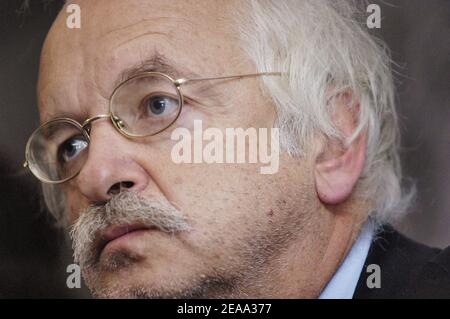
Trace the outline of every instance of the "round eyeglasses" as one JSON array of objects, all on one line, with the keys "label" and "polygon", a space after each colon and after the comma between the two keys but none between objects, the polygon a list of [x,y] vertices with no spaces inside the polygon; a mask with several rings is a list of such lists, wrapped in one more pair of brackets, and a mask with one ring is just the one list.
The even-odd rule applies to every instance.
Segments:
[{"label": "round eyeglasses", "polygon": [[250,77],[268,75],[282,75],[278,72],[269,72],[210,78],[174,79],[164,73],[156,72],[143,72],[124,81],[113,92],[109,101],[109,113],[99,115],[86,119],[82,124],[70,118],[59,118],[48,121],[34,131],[27,142],[25,154],[26,160],[24,164],[42,182],[54,184],[63,183],[75,177],[81,170],[88,157],[88,147],[90,143],[90,136],[91,126],[94,121],[104,118],[109,118],[116,129],[123,135],[129,138],[140,138],[153,136],[169,128],[179,117],[185,101],[180,87],[190,82]]}]

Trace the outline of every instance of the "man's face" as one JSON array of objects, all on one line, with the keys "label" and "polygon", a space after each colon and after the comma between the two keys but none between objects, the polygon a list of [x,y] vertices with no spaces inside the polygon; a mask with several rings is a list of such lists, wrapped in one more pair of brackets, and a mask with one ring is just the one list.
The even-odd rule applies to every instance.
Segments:
[{"label": "man's face", "polygon": [[[85,279],[96,296],[163,296],[172,297],[195,296],[239,296],[288,295],[292,292],[278,290],[285,281],[283,273],[295,273],[302,289],[295,291],[297,296],[310,293],[307,283],[324,251],[327,238],[317,228],[319,202],[315,192],[310,159],[292,158],[281,152],[279,173],[271,175],[260,174],[260,164],[175,164],[170,157],[175,142],[170,139],[170,130],[152,138],[141,140],[129,139],[118,133],[109,120],[98,120],[92,126],[88,159],[77,177],[60,186],[65,195],[69,221],[74,224],[85,207],[110,200],[112,186],[122,183],[126,189],[150,200],[168,201],[179,210],[189,225],[189,230],[172,234],[154,230],[137,232],[132,236],[124,236],[111,242],[100,252],[98,264],[103,266],[115,259],[127,258],[131,262],[119,263],[121,267],[102,267],[93,275],[85,274]],[[238,33],[231,20],[235,4],[230,1],[188,1],[99,0],[95,1],[77,1],[81,8],[81,29],[69,29],[66,25],[67,13],[63,9],[49,35],[43,51],[38,92],[42,123],[64,113],[80,121],[98,114],[108,113],[108,101],[113,90],[122,79],[120,74],[147,61],[153,61],[154,69],[171,67],[173,78],[188,77],[197,74],[204,77],[242,74],[256,71],[239,46]],[[204,127],[229,128],[272,128],[277,117],[271,101],[262,94],[256,78],[206,84],[201,90],[184,91],[193,99],[204,102],[208,107],[186,102],[176,125],[192,130],[194,120],[202,120]],[[321,221],[322,229],[330,226],[329,222]]]}]

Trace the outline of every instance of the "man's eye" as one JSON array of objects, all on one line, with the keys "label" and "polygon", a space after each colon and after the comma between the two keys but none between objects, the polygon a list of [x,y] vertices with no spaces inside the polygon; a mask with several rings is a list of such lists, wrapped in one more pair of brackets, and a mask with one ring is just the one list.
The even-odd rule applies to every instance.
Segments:
[{"label": "man's eye", "polygon": [[145,99],[143,104],[146,110],[146,114],[149,116],[166,116],[172,113],[177,110],[179,104],[177,100],[173,98],[166,96],[150,96]]},{"label": "man's eye", "polygon": [[65,163],[72,161],[75,158],[88,146],[88,142],[84,139],[80,138],[72,138],[65,141],[59,148],[59,152],[58,150],[60,160]]}]

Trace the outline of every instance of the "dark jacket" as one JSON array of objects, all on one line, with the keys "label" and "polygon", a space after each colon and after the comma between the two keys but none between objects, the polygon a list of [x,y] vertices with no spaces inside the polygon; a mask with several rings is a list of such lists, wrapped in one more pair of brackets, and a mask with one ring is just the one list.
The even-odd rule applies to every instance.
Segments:
[{"label": "dark jacket", "polygon": [[[450,298],[450,246],[443,250],[429,247],[415,242],[407,238],[396,231],[390,226],[385,226],[375,235],[375,239],[371,246],[357,285],[353,298],[358,299],[387,298]],[[373,264],[380,265],[380,288],[369,288],[367,284],[367,279],[373,272],[367,270],[367,266]]]}]

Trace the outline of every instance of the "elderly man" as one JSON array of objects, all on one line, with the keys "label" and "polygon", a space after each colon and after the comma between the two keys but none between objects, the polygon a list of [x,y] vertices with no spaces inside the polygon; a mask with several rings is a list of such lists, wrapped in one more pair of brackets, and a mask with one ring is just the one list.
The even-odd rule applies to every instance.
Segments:
[{"label": "elderly man", "polygon": [[[26,165],[42,181],[46,203],[61,224],[70,229],[76,262],[80,264],[85,281],[95,297],[193,298],[198,297],[312,298],[449,297],[450,251],[428,248],[404,238],[388,225],[405,211],[413,193],[402,190],[398,148],[398,130],[389,57],[358,21],[359,11],[351,1],[303,0],[193,1],[131,0],[83,0],[66,3],[81,15],[79,28],[70,24],[72,10],[62,10],[48,35],[42,53],[38,92],[41,125],[29,139]],[[235,144],[224,141],[231,129],[244,133],[244,138]],[[263,153],[278,163],[264,171]],[[197,150],[202,156],[192,161],[188,160]],[[214,140],[213,151],[203,144]]]}]

